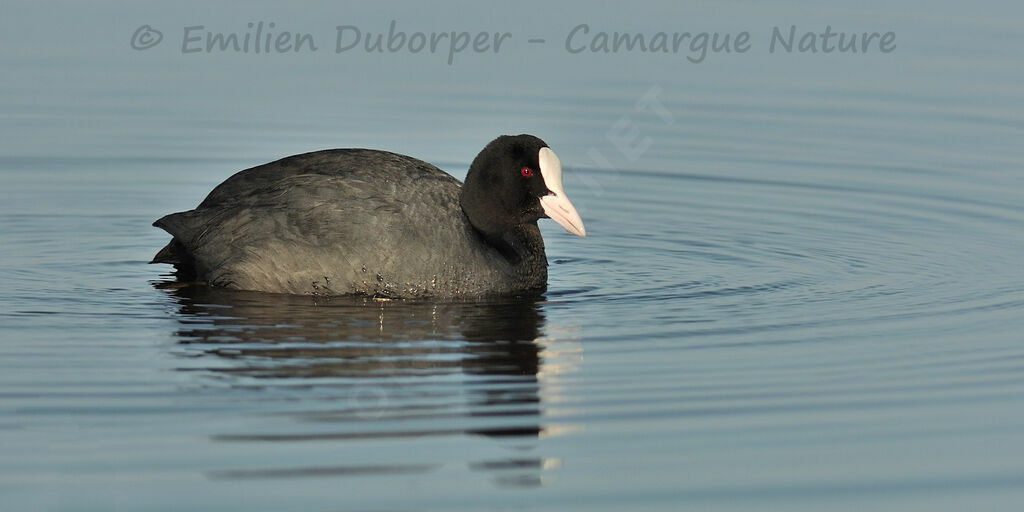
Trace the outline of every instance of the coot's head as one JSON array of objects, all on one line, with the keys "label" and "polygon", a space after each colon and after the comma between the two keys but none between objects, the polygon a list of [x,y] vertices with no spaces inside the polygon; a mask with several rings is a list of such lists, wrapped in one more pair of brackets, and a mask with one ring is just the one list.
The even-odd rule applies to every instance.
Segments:
[{"label": "coot's head", "polygon": [[560,160],[542,139],[524,134],[513,136],[503,135],[491,142],[480,152],[471,165],[463,187],[461,201],[463,209],[474,227],[489,237],[501,237],[523,224],[535,224],[539,218],[547,217],[554,220],[568,231],[579,236],[585,236],[585,227],[578,213],[563,191]]}]

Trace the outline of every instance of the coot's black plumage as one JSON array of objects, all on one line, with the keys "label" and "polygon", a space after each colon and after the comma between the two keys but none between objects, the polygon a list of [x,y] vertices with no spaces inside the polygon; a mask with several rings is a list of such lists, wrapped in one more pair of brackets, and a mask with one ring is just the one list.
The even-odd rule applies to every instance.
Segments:
[{"label": "coot's black plumage", "polygon": [[562,189],[560,162],[544,141],[531,135],[501,136],[487,145],[473,161],[464,185],[443,171],[421,160],[388,152],[363,149],[335,149],[297,155],[239,172],[217,186],[196,209],[168,215],[153,223],[174,237],[153,259],[154,263],[171,263],[177,268],[179,279],[201,281],[228,288],[298,294],[360,294],[388,297],[425,297],[448,298],[544,290],[547,280],[547,262],[537,220],[549,216],[575,235],[586,236],[583,223]]}]

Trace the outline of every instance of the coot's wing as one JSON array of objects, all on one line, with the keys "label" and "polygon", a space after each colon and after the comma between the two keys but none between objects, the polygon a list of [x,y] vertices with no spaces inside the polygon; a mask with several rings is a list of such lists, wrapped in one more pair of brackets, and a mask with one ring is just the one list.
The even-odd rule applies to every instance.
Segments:
[{"label": "coot's wing", "polygon": [[273,191],[281,180],[300,175],[339,176],[372,182],[403,181],[423,176],[459,184],[457,180],[438,168],[415,158],[384,151],[354,148],[325,150],[290,156],[276,161],[240,171],[227,179],[212,190],[198,208],[206,208],[234,203],[249,203],[265,199],[267,191]]},{"label": "coot's wing", "polygon": [[[418,289],[436,283],[436,277],[462,248],[453,247],[452,240],[465,241],[470,229],[458,205],[459,182],[442,171],[415,159],[387,153],[353,153],[346,151],[302,155],[238,173],[216,189],[196,210],[166,216],[155,223],[176,237],[168,247],[187,254],[196,275],[212,284],[236,288],[293,293],[374,293],[387,288]],[[303,161],[317,172],[297,173]]]}]

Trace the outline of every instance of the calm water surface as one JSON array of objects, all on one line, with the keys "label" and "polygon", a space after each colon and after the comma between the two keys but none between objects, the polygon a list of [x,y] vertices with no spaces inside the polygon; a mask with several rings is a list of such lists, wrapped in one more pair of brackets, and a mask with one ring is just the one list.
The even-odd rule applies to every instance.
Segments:
[{"label": "calm water surface", "polygon": [[[564,6],[545,17],[446,6],[437,13],[409,4],[388,12],[319,4],[300,14],[262,3],[248,11],[67,6],[57,14],[24,5],[21,21],[3,20],[4,32],[18,36],[0,52],[6,73],[0,92],[0,398],[0,501],[6,510],[1014,510],[1024,502],[1024,145],[1024,75],[1020,64],[1020,7],[995,5],[976,15],[952,4],[804,9],[712,4],[651,6],[631,20],[615,7]],[[327,147],[370,146],[419,156],[461,177],[483,143],[504,132],[535,132],[554,146],[567,169],[566,188],[587,224],[588,238],[578,239],[543,221],[551,270],[550,289],[542,298],[464,303],[414,303],[280,296],[177,286],[165,266],[145,264],[168,238],[149,224],[160,215],[193,207],[218,182],[240,169],[290,154]],[[453,66],[413,56],[181,56],[172,46],[133,51],[128,41],[138,25],[162,27],[169,40],[186,24],[231,26],[262,18],[309,31],[346,23],[385,26],[392,17],[419,30],[450,29],[452,11],[466,15],[462,30],[499,28],[556,41],[548,48],[514,46],[498,57],[469,57]],[[694,65],[650,55],[568,56],[559,50],[559,35],[581,21],[612,30],[752,30],[760,50]],[[773,24],[897,31],[899,48],[888,56],[768,55],[765,34]]]}]

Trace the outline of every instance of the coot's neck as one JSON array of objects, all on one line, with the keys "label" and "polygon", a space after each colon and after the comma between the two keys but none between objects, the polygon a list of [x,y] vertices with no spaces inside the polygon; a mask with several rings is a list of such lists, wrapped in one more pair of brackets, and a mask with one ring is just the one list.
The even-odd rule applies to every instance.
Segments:
[{"label": "coot's neck", "polygon": [[543,241],[538,226],[534,223],[527,223],[515,226],[499,235],[482,233],[486,241],[496,249],[512,265],[532,263],[543,263],[546,268],[546,260]]},{"label": "coot's neck", "polygon": [[529,222],[516,226],[497,237],[484,234],[484,239],[497,250],[508,264],[509,271],[516,280],[520,282],[521,288],[536,288],[545,287],[547,280],[547,261],[542,237],[536,222]]},{"label": "coot's neck", "polygon": [[461,206],[470,223],[485,244],[493,248],[506,263],[507,272],[525,288],[542,288],[547,282],[547,261],[542,237],[535,218],[523,219],[495,216],[493,210],[470,199],[463,194]]}]

